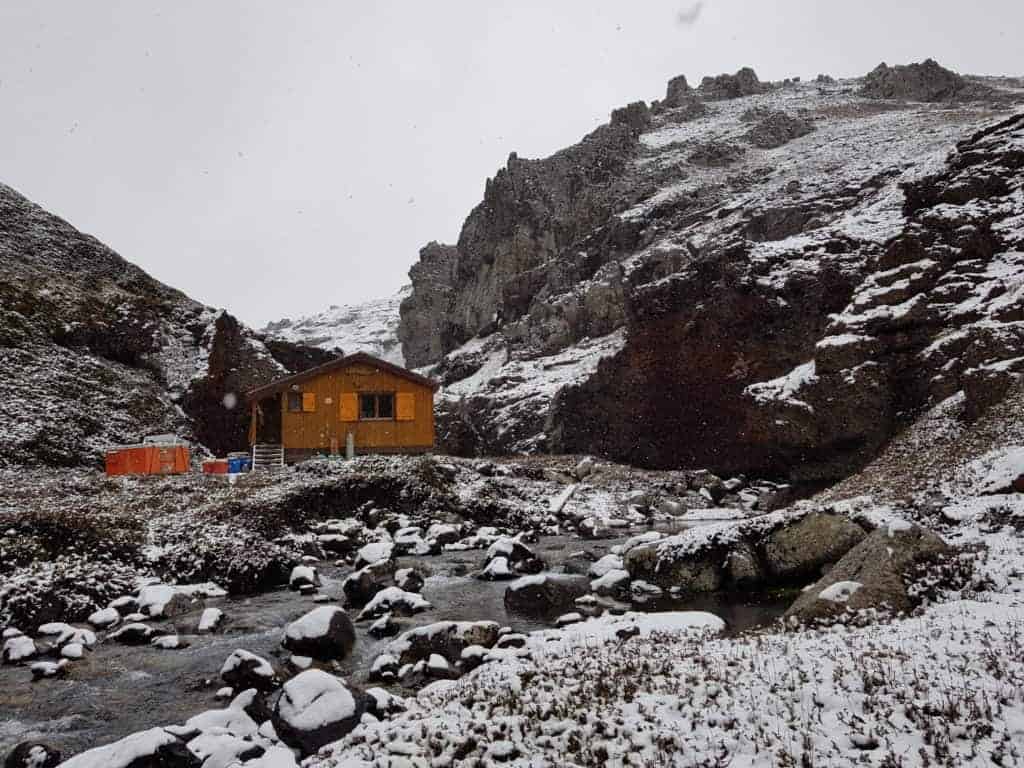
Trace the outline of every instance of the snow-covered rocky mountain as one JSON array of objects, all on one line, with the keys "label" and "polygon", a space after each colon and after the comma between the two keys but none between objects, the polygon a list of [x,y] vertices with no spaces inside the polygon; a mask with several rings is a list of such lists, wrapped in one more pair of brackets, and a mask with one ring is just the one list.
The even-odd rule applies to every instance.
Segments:
[{"label": "snow-covered rocky mountain", "polygon": [[1024,88],[1018,79],[963,77],[930,62],[878,69],[856,80],[762,83],[751,69],[705,79],[693,89],[682,76],[670,80],[664,101],[624,106],[580,143],[539,161],[512,156],[485,186],[483,201],[469,214],[456,245],[428,244],[411,270],[412,295],[402,303],[400,334],[406,361],[440,377],[439,438],[446,449],[467,455],[519,451],[591,452],[646,466],[708,466],[723,472],[787,473],[813,483],[841,478],[869,459],[919,412],[963,389],[975,411],[986,408],[1024,366],[1024,201],[1021,154],[1024,149]]},{"label": "snow-covered rocky mountain", "polygon": [[334,352],[339,350],[347,354],[365,352],[399,365],[405,365],[398,333],[400,304],[411,292],[411,286],[406,286],[394,295],[353,305],[333,306],[326,310],[294,320],[287,318],[267,324],[261,331],[265,337]]},{"label": "snow-covered rocky mountain", "polygon": [[240,392],[271,377],[326,360],[325,354],[283,342],[263,342],[228,313],[204,306],[154,279],[104,245],[0,183],[0,369],[0,463],[62,465],[92,464],[112,445],[137,441],[146,434],[176,432],[219,452],[245,446],[246,412],[237,407]]}]

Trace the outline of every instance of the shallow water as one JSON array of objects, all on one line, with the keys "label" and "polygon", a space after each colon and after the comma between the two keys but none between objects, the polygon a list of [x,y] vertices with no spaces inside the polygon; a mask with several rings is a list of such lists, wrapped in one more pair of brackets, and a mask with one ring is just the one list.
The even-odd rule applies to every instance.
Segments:
[{"label": "shallow water", "polygon": [[[159,650],[148,647],[101,643],[73,666],[67,679],[32,682],[28,667],[0,667],[0,755],[24,739],[37,738],[62,750],[66,756],[152,726],[179,723],[206,709],[223,706],[213,695],[222,684],[218,673],[225,659],[237,647],[252,651],[280,666],[288,654],[280,646],[284,625],[316,606],[312,598],[282,589],[245,598],[209,599],[203,605],[221,607],[226,615],[224,630],[214,635],[193,635],[201,608],[158,626],[174,625],[192,644],[184,650]],[[508,582],[484,582],[470,576],[480,565],[484,552],[475,550],[401,559],[400,567],[414,566],[427,576],[422,595],[435,607],[400,622],[405,629],[439,620],[493,620],[523,632],[551,626],[552,617],[521,616],[507,610],[502,599]],[[731,631],[740,631],[768,623],[784,611],[790,600],[757,596],[718,595],[678,600],[668,597],[633,606],[634,610],[703,610],[717,614],[727,622]],[[546,537],[530,548],[556,570],[571,554],[586,549],[598,557],[637,531],[612,539],[585,541],[569,537]],[[370,621],[356,624],[357,638],[353,654],[341,663],[341,673],[356,683],[365,683],[369,665],[390,639],[376,640],[366,634]],[[347,572],[326,563],[321,564],[322,594],[340,599],[340,582]]]}]

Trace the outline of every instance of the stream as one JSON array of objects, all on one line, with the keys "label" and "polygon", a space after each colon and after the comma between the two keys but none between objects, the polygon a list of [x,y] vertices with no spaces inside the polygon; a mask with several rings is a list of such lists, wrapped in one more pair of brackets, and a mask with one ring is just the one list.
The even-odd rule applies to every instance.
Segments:
[{"label": "stream", "polygon": [[[316,606],[312,598],[283,588],[247,597],[207,599],[193,611],[165,622],[150,622],[154,627],[174,628],[192,644],[186,649],[169,650],[102,642],[71,666],[68,677],[34,682],[27,666],[0,666],[0,755],[25,739],[37,739],[58,748],[66,757],[152,726],[181,723],[204,710],[225,706],[213,696],[223,685],[218,674],[225,659],[238,647],[263,656],[280,668],[289,655],[280,645],[284,626]],[[434,607],[413,617],[398,619],[403,630],[441,620],[493,620],[522,633],[551,626],[553,617],[522,616],[506,609],[503,598],[508,582],[488,582],[471,577],[484,558],[482,549],[399,558],[399,567],[414,567],[427,578],[421,593]],[[724,619],[733,633],[767,624],[786,611],[791,599],[759,595],[712,595],[679,599],[668,597],[633,605],[633,611],[708,610]],[[586,549],[599,557],[637,532],[633,529],[615,538],[585,541],[571,536],[546,536],[530,548],[555,570],[573,553]],[[357,623],[354,652],[340,664],[340,673],[355,684],[365,684],[370,664],[392,638],[374,639],[366,633],[372,621]],[[341,602],[341,582],[348,572],[325,561],[317,566],[323,583],[319,592]],[[194,635],[201,608],[214,606],[224,610],[226,622],[216,634]],[[394,689],[405,696],[411,691]]]}]

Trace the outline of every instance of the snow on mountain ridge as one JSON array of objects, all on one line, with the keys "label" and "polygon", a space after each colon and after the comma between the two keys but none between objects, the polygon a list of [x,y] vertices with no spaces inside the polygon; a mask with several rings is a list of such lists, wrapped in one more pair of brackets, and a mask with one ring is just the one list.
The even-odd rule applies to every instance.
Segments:
[{"label": "snow on mountain ridge", "polygon": [[405,365],[401,345],[398,340],[399,306],[411,291],[411,286],[405,286],[396,293],[386,297],[357,304],[333,305],[326,310],[293,320],[286,318],[269,323],[260,331],[270,338],[319,348],[328,351],[338,349],[345,353],[366,352],[398,365]]}]

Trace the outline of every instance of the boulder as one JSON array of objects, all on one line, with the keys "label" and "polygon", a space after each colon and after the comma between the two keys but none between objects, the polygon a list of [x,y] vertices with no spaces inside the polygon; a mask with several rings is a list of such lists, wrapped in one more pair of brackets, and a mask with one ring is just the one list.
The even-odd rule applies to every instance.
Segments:
[{"label": "boulder", "polygon": [[384,689],[375,687],[365,690],[364,707],[365,712],[381,720],[385,719],[393,715],[406,711],[407,707],[404,699],[389,692]]},{"label": "boulder", "polygon": [[31,659],[37,655],[38,649],[34,641],[30,638],[24,635],[15,635],[6,639],[3,644],[2,657],[3,663],[12,664],[20,663]]},{"label": "boulder", "polygon": [[344,659],[350,653],[355,642],[355,634],[352,622],[344,610],[336,606],[320,606],[286,626],[282,645],[293,653],[321,660]]},{"label": "boulder", "polygon": [[763,548],[766,569],[772,581],[777,583],[819,577],[823,566],[836,562],[866,537],[866,532],[844,515],[816,512],[807,515],[796,521],[780,527],[769,534]]},{"label": "boulder", "polygon": [[98,610],[89,615],[87,620],[89,624],[99,629],[107,629],[115,625],[120,621],[121,615],[115,608],[110,607]]},{"label": "boulder", "polygon": [[277,677],[271,664],[261,657],[243,649],[238,649],[227,658],[221,669],[221,678],[236,691],[241,691],[249,689],[265,692],[272,690],[277,687],[278,683]]},{"label": "boulder", "polygon": [[137,598],[138,611],[151,618],[172,618],[187,612],[191,609],[192,600],[188,595],[172,586],[160,584],[143,587],[140,591]]},{"label": "boulder", "polygon": [[8,754],[4,762],[4,768],[54,768],[61,763],[61,753],[45,744],[33,741],[27,741],[19,744]]},{"label": "boulder", "polygon": [[489,560],[485,566],[478,574],[478,578],[491,581],[506,580],[510,580],[518,578],[518,574],[511,568],[507,557],[503,556],[498,556]]},{"label": "boulder", "polygon": [[263,746],[229,733],[213,731],[207,731],[199,734],[187,742],[188,749],[200,759],[204,768],[213,768],[221,766],[240,766],[263,756],[266,750]]},{"label": "boulder", "polygon": [[345,596],[347,605],[356,607],[363,606],[372,599],[374,595],[390,583],[394,569],[394,561],[384,560],[366,566],[350,574],[342,583],[342,590]]},{"label": "boulder", "polygon": [[588,570],[589,575],[594,578],[599,578],[611,571],[623,569],[623,560],[622,555],[611,553],[602,557],[591,564]]},{"label": "boulder", "polygon": [[431,608],[433,606],[419,594],[412,592],[407,592],[397,587],[388,587],[378,592],[357,616],[356,621],[362,621],[388,614],[395,614],[405,616],[411,616]]},{"label": "boulder", "polygon": [[404,633],[390,643],[385,655],[395,658],[400,666],[429,658],[433,654],[439,654],[453,664],[459,660],[462,652],[467,646],[477,645],[490,648],[497,642],[499,634],[499,625],[492,621],[444,621],[415,628]]},{"label": "boulder", "polygon": [[549,573],[523,577],[510,585],[506,590],[504,598],[505,606],[511,610],[530,615],[551,613],[573,605],[575,599],[590,592],[590,580],[584,576],[565,574],[553,574]]},{"label": "boulder", "polygon": [[367,631],[370,636],[379,639],[396,635],[400,629],[400,625],[394,619],[390,613],[386,613],[374,622]]},{"label": "boulder", "polygon": [[846,612],[873,609],[895,613],[910,611],[917,602],[908,590],[907,575],[914,566],[940,557],[949,552],[949,547],[938,535],[915,524],[893,523],[878,528],[843,556],[823,577],[802,593],[784,615],[801,622],[826,621]]},{"label": "boulder", "polygon": [[590,589],[596,594],[604,596],[623,596],[628,593],[630,584],[630,575],[626,570],[618,569],[612,569],[590,582]]},{"label": "boulder", "polygon": [[137,645],[148,644],[158,632],[154,628],[146,624],[139,622],[132,622],[126,624],[107,636],[107,640],[113,640],[120,643],[128,645]]},{"label": "boulder", "polygon": [[396,584],[400,589],[410,592],[420,592],[424,585],[425,581],[422,575],[412,568],[403,568],[395,571],[394,578]]},{"label": "boulder", "polygon": [[391,560],[394,552],[394,545],[390,542],[373,542],[364,546],[358,550],[355,566],[361,568],[378,562]]},{"label": "boulder", "polygon": [[298,591],[304,587],[317,587],[321,584],[318,572],[314,567],[307,565],[297,565],[292,570],[289,579],[289,589]]},{"label": "boulder", "polygon": [[595,460],[591,457],[586,457],[577,463],[573,470],[573,474],[577,480],[582,480],[592,474],[595,468]]},{"label": "boulder", "polygon": [[205,608],[200,617],[197,628],[198,633],[208,633],[216,631],[221,625],[224,619],[224,613],[220,608]]},{"label": "boulder", "polygon": [[725,584],[723,563],[727,555],[728,547],[721,545],[712,545],[681,556],[667,555],[663,557],[659,555],[662,545],[660,541],[633,547],[624,558],[625,567],[631,577],[657,584],[664,588],[674,587],[684,592],[697,593],[718,591]]},{"label": "boulder", "polygon": [[32,663],[29,668],[34,679],[40,679],[56,677],[61,677],[67,674],[67,670],[69,663],[67,658],[62,658],[56,662],[40,661]]},{"label": "boulder", "polygon": [[201,760],[189,750],[184,742],[164,728],[153,728],[148,730],[135,733],[113,743],[81,753],[63,763],[61,768],[160,768],[200,768]]},{"label": "boulder", "polygon": [[311,669],[301,673],[286,683],[273,712],[272,721],[277,733],[283,742],[300,750],[304,757],[313,754],[325,745],[343,738],[357,725],[362,714],[361,697],[357,697],[340,679],[321,670]]}]

